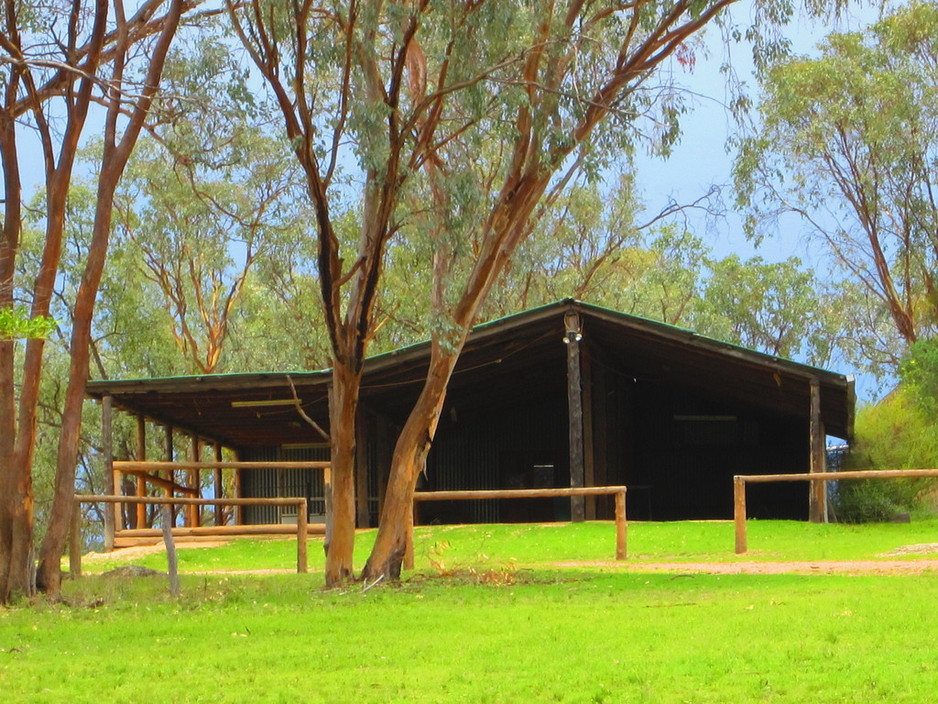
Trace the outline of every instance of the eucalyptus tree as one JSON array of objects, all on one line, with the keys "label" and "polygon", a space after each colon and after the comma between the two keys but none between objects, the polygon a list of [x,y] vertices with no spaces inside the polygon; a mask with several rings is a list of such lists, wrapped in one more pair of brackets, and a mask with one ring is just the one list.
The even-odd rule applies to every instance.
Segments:
[{"label": "eucalyptus tree", "polygon": [[[887,311],[903,347],[938,332],[938,207],[935,197],[938,169],[938,6],[930,2],[913,2],[880,21],[866,33],[832,34],[822,44],[819,59],[791,58],[777,63],[764,74],[760,132],[743,142],[735,169],[741,202],[750,208],[750,230],[761,235],[779,213],[790,212],[799,215],[811,233],[827,246],[835,262]],[[901,348],[886,356],[886,363],[901,356]]]},{"label": "eucalyptus tree", "polygon": [[151,140],[142,145],[131,164],[117,200],[117,226],[119,245],[130,250],[140,263],[141,272],[159,294],[175,341],[191,372],[211,373],[217,370],[229,335],[230,322],[239,304],[244,285],[260,258],[265,257],[274,240],[301,228],[302,207],[293,207],[293,176],[281,144],[251,129],[238,132],[227,146],[212,153],[226,152],[230,160],[223,164],[197,165],[187,156],[175,157]]},{"label": "eucalyptus tree", "polygon": [[[331,416],[334,522],[328,537],[326,581],[332,586],[352,577],[355,421],[364,355],[374,334],[376,305],[387,246],[393,238],[426,242],[433,318],[430,365],[425,385],[396,443],[377,542],[362,575],[370,580],[398,575],[413,491],[434,435],[448,380],[471,327],[494,284],[528,234],[540,208],[586,167],[595,173],[631,140],[630,123],[655,105],[660,94],[647,79],[734,0],[649,0],[587,3],[445,2],[434,1],[317,3],[312,0],[229,2],[235,30],[277,101],[294,155],[302,166],[315,215],[320,293],[333,356]],[[359,216],[351,233],[335,226],[350,210],[349,189],[361,194]],[[758,18],[784,17],[788,1],[757,2]],[[672,102],[662,107],[661,123],[670,127],[678,111]]]},{"label": "eucalyptus tree", "polygon": [[[0,10],[0,67],[3,89],[0,105],[0,160],[4,181],[3,227],[0,242],[0,310],[9,310],[18,296],[28,301],[30,318],[47,317],[59,268],[68,193],[78,148],[94,103],[102,104],[104,143],[97,183],[97,212],[83,277],[73,309],[70,369],[58,446],[54,504],[42,548],[38,582],[53,593],[59,588],[59,562],[72,501],[78,433],[88,365],[88,344],[94,303],[107,249],[113,192],[157,89],[164,60],[183,13],[198,3],[181,0],[150,0],[137,4],[129,15],[120,0],[57,0],[44,3],[6,2]],[[30,593],[35,589],[33,497],[31,472],[43,362],[44,339],[29,339],[19,358],[16,342],[0,339],[0,604],[16,593]],[[35,175],[35,163],[23,159],[24,142],[37,144],[39,169],[45,190],[42,256],[37,275],[31,286],[17,281],[15,275],[22,226],[24,174]],[[15,382],[17,359],[22,359],[19,387]]]}]

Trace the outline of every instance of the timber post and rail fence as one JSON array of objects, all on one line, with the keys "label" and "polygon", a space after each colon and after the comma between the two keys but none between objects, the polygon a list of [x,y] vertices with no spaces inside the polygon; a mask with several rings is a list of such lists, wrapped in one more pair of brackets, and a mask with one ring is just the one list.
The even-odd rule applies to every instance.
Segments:
[{"label": "timber post and rail fence", "polygon": [[110,505],[127,503],[134,504],[175,504],[197,506],[215,505],[230,506],[263,505],[284,506],[297,506],[297,523],[295,529],[297,540],[297,573],[308,573],[308,551],[307,547],[308,533],[308,500],[304,497],[232,498],[216,498],[166,497],[107,495],[79,495],[74,496],[74,506],[72,511],[69,544],[69,567],[72,577],[81,576],[81,548],[80,505],[85,504],[105,503]]},{"label": "timber post and rail fence", "polygon": [[[236,470],[236,487],[240,486],[239,475],[242,470],[282,469],[318,469],[323,471],[324,496],[328,496],[331,483],[331,463],[326,461],[172,461],[116,460],[111,463],[113,479],[109,484],[116,488],[121,488],[120,475],[135,476],[138,481],[136,495],[122,494],[121,501],[107,502],[106,506],[117,504],[136,504],[141,507],[147,502],[132,501],[136,498],[145,498],[146,484],[151,484],[162,489],[165,497],[179,499],[165,502],[172,508],[174,504],[191,506],[195,510],[184,514],[185,526],[205,530],[206,535],[211,533],[210,527],[202,527],[198,506],[213,506],[215,510],[215,527],[220,535],[225,534],[230,526],[223,525],[222,507],[230,505],[239,508],[255,504],[238,502],[230,503],[220,493],[223,487],[219,475],[215,478],[215,497],[202,503],[185,501],[181,498],[202,500],[200,474],[201,470],[214,470],[217,476],[224,469]],[[105,523],[105,550],[112,550],[115,545],[115,537],[119,535],[130,536],[142,534],[140,522],[145,522],[145,512],[137,510],[137,528],[129,530],[122,525],[122,511],[107,511]],[[177,471],[190,471],[194,473],[193,485],[180,484],[175,479]],[[268,527],[266,533],[293,532],[279,528]],[[234,518],[234,525],[242,525],[240,514]],[[120,495],[115,491],[111,490],[107,495]]]},{"label": "timber post and rail fence", "polygon": [[[601,486],[599,487],[563,487],[557,488],[457,490],[415,492],[413,499],[415,508],[417,502],[428,501],[498,499],[528,498],[573,497],[611,495],[615,496],[616,560],[624,560],[627,556],[626,486]],[[404,569],[414,569],[414,557],[413,532],[415,520],[411,520],[407,526]]]},{"label": "timber post and rail fence", "polygon": [[735,554],[747,553],[746,504],[746,483],[763,483],[797,481],[822,482],[843,480],[938,477],[938,469],[910,469],[908,470],[860,470],[833,472],[757,475],[734,475],[734,506]]}]

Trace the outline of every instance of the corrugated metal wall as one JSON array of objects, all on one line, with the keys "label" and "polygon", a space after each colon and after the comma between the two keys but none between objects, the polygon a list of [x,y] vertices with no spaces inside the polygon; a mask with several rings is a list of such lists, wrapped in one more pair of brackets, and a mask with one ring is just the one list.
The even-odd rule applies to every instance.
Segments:
[{"label": "corrugated metal wall", "polygon": [[[516,488],[537,488],[569,485],[566,415],[566,407],[547,397],[534,402],[507,407],[470,419],[460,419],[459,410],[446,412],[428,461],[427,475],[417,489],[424,490]],[[524,499],[520,500],[484,500],[424,503],[420,505],[420,522],[506,522],[563,520],[569,516],[569,499]]]},{"label": "corrugated metal wall", "polygon": [[[325,513],[323,475],[321,470],[308,470],[273,468],[266,469],[242,470],[241,481],[242,495],[246,497],[268,497],[291,496],[306,497],[309,502],[309,517],[314,521]],[[276,447],[252,448],[242,451],[242,460],[247,461],[318,461],[329,459],[329,447],[318,447],[281,449]],[[293,507],[259,506],[244,506],[244,521],[249,524],[276,523],[295,520]]]}]

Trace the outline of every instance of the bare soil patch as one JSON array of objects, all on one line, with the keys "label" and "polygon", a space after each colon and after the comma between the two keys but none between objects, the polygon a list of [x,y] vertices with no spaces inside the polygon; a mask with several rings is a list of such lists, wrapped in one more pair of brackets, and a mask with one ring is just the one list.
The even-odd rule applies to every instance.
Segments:
[{"label": "bare soil patch", "polygon": [[938,573],[938,560],[924,559],[920,560],[874,560],[852,561],[778,561],[764,562],[750,561],[728,562],[636,562],[596,561],[555,563],[559,567],[607,567],[642,572],[696,573],[707,574],[783,574],[788,573],[809,574],[921,574],[934,571]]},{"label": "bare soil patch", "polygon": [[[143,545],[116,549],[112,552],[91,552],[82,556],[82,561],[107,561],[131,559],[165,551],[162,543],[151,545]],[[228,541],[205,541],[188,543],[176,542],[176,549],[181,550],[219,547],[225,545]]]}]

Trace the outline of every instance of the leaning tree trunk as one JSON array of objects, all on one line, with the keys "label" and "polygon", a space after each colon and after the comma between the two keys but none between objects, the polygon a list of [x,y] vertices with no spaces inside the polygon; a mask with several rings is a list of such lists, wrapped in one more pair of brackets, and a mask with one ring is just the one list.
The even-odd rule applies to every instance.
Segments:
[{"label": "leaning tree trunk", "polygon": [[337,587],[353,579],[353,554],[355,534],[355,488],[356,420],[358,399],[361,382],[361,371],[355,371],[337,360],[333,369],[333,384],[330,397],[331,483],[330,515],[326,540],[326,568],[325,581],[327,587]]},{"label": "leaning tree trunk", "polygon": [[413,507],[413,495],[432,443],[444,401],[449,380],[458,358],[457,352],[444,355],[433,353],[423,389],[398,438],[392,458],[389,480],[386,490],[375,545],[362,573],[362,579],[369,581],[384,579],[395,580],[399,578],[406,545],[407,528]]},{"label": "leaning tree trunk", "polygon": [[[96,298],[103,271],[110,232],[111,199],[102,197],[99,189],[99,213],[95,223],[95,229],[82,282],[75,303],[70,346],[70,366],[58,443],[53,503],[49,523],[39,553],[40,561],[36,577],[37,588],[54,598],[58,597],[61,581],[61,560],[67,536],[74,501],[76,468],[79,448],[82,419],[82,409],[89,370],[91,343],[91,328]],[[109,181],[116,185],[113,175]]]}]

